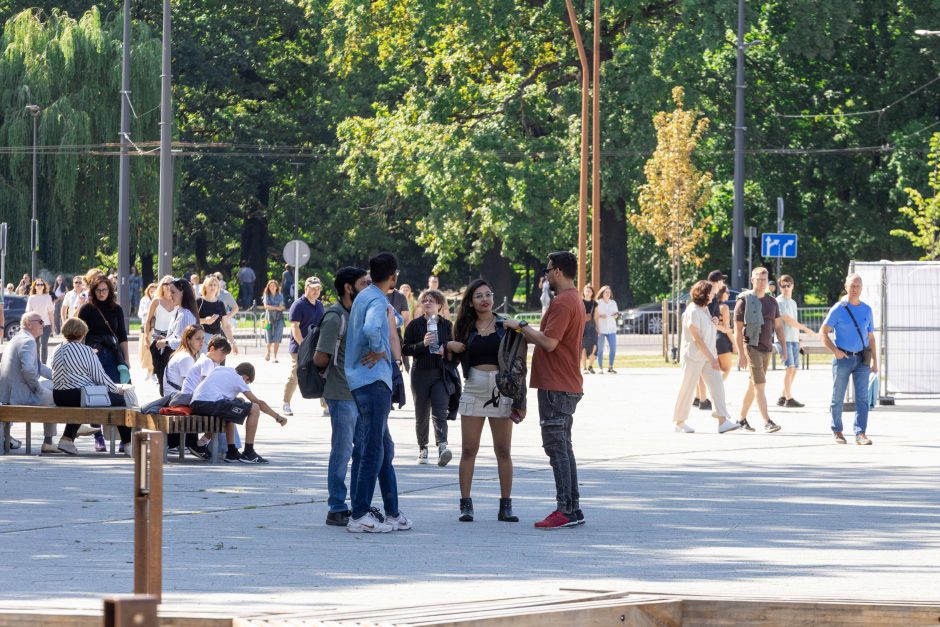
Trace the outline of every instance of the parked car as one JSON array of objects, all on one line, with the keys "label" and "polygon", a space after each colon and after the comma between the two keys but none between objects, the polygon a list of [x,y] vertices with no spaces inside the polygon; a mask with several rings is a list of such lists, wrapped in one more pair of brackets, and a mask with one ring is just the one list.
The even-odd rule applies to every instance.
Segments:
[{"label": "parked car", "polygon": [[20,331],[20,320],[23,314],[26,310],[26,297],[8,294],[4,296],[3,310],[4,316],[4,320],[3,337],[8,341]]},{"label": "parked car", "polygon": [[[647,303],[621,311],[618,321],[619,328],[617,333],[628,334],[661,334],[663,330],[662,303],[660,301]],[[729,289],[729,296],[728,307],[733,310],[739,290]],[[690,295],[687,291],[680,295],[680,316],[690,299]],[[669,300],[668,307],[670,314],[670,324],[674,324],[674,319],[672,315],[675,309],[674,301]]]}]

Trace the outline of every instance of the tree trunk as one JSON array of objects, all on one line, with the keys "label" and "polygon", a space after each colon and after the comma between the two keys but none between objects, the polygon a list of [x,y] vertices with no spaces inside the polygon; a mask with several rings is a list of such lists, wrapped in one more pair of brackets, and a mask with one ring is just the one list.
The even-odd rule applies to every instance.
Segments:
[{"label": "tree trunk", "polygon": [[195,256],[197,273],[203,278],[208,271],[208,263],[207,259],[208,249],[208,244],[205,229],[200,227],[194,234],[194,252]]},{"label": "tree trunk", "polygon": [[534,278],[531,285],[527,288],[526,307],[527,309],[541,310],[541,293],[540,280],[544,275],[544,271],[546,264],[546,260],[534,256],[530,256],[528,261],[529,265],[532,269]]},{"label": "tree trunk", "polygon": [[[601,284],[610,286],[613,294],[612,298],[617,301],[619,307],[623,308],[632,306],[633,300],[630,282],[627,243],[626,202],[625,198],[617,198],[614,202],[602,202],[600,214],[601,219],[600,234],[601,266],[600,270]],[[600,289],[601,285],[595,285],[596,289]]]},{"label": "tree trunk", "polygon": [[144,288],[151,283],[155,282],[155,278],[154,274],[155,270],[154,265],[153,252],[140,253],[140,266],[142,282]]},{"label": "tree trunk", "polygon": [[502,243],[498,242],[485,253],[480,268],[480,276],[488,281],[492,285],[494,293],[494,309],[501,306],[505,297],[511,305],[513,296],[520,282],[520,277],[513,271],[510,261],[501,255]]},{"label": "tree trunk", "polygon": [[261,294],[268,279],[268,267],[267,269],[269,237],[268,223],[266,218],[270,197],[271,184],[266,180],[259,183],[257,189],[257,196],[248,208],[243,223],[241,237],[241,254],[239,262],[243,260],[255,271],[256,278],[253,288],[252,301]]}]

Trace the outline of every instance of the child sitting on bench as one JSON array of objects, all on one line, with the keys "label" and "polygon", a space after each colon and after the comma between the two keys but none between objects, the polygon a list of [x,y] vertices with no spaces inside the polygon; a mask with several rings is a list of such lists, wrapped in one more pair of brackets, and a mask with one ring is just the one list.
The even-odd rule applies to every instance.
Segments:
[{"label": "child sitting on bench", "polygon": [[[267,464],[269,461],[260,456],[254,449],[254,444],[260,413],[264,412],[272,417],[282,426],[286,425],[287,419],[277,413],[266,403],[251,392],[249,385],[254,379],[256,373],[252,364],[245,362],[235,368],[218,366],[195,388],[190,405],[194,415],[213,416],[226,420],[226,434],[228,446],[224,461],[228,463],[240,462],[244,463]],[[240,454],[235,444],[235,424],[244,424],[246,429],[244,449]],[[241,394],[247,401],[237,397]]]}]

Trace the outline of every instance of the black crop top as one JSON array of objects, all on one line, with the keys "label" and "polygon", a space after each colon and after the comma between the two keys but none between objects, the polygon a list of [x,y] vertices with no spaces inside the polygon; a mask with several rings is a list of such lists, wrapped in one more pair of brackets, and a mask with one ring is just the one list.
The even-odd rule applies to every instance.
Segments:
[{"label": "black crop top", "polygon": [[491,365],[498,366],[498,356],[500,341],[500,336],[495,332],[485,336],[476,335],[467,348],[470,367],[485,365]]}]

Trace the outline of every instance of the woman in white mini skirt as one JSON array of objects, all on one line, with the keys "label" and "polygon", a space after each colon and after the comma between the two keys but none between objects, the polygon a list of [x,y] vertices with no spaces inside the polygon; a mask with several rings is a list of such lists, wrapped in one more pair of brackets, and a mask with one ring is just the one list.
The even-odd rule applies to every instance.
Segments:
[{"label": "woman in white mini skirt", "polygon": [[475,279],[468,287],[461,301],[454,327],[454,340],[447,344],[448,350],[459,360],[465,376],[465,382],[459,402],[459,412],[461,416],[462,452],[459,468],[460,498],[460,522],[472,522],[474,513],[470,495],[476,458],[479,448],[484,422],[489,421],[497,463],[501,494],[498,521],[518,522],[518,517],[513,514],[511,502],[512,476],[511,442],[513,425],[525,417],[525,401],[516,402],[499,394],[495,381],[498,369],[499,342],[507,331],[502,327],[501,319],[492,312],[494,297],[492,287],[484,279]]}]

